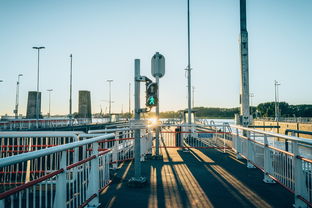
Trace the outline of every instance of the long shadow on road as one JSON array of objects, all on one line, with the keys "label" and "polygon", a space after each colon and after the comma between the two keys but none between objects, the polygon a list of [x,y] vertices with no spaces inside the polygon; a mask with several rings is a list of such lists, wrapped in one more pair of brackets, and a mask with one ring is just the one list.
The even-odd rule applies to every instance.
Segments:
[{"label": "long shadow on road", "polygon": [[218,150],[208,149],[199,150],[191,148],[189,153],[180,152],[180,155],[183,159],[191,172],[201,186],[207,196],[211,201],[214,207],[288,207],[292,207],[294,196],[280,185],[276,184],[267,184],[262,181],[263,177],[263,173],[257,169],[247,169],[245,160],[237,160],[231,151],[224,153]]},{"label": "long shadow on road", "polygon": [[163,148],[162,153],[164,157],[163,160],[149,160],[142,163],[142,175],[147,177],[148,184],[140,188],[127,187],[127,182],[134,174],[134,167],[133,162],[127,162],[122,164],[120,168],[113,176],[113,182],[100,196],[101,207],[180,207],[184,208],[189,207],[292,207],[293,195],[277,184],[266,184],[262,181],[263,177],[263,173],[256,169],[247,169],[244,161],[237,160],[233,153],[229,152],[225,154],[216,150],[204,150],[192,149],[188,152],[184,152],[176,149],[167,149]]}]

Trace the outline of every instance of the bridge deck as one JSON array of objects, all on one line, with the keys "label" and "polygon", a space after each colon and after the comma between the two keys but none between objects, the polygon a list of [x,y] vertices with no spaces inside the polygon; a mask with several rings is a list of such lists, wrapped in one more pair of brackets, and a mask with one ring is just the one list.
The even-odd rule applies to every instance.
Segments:
[{"label": "bridge deck", "polygon": [[139,188],[127,187],[127,180],[134,175],[133,161],[122,164],[120,169],[116,173],[113,182],[101,195],[101,201],[102,207],[207,207],[292,207],[293,199],[293,195],[278,184],[266,184],[262,182],[263,174],[259,169],[247,169],[245,160],[237,160],[232,152],[225,154],[217,150],[207,149],[203,150],[191,149],[190,152],[185,152],[175,149],[162,149],[162,153],[164,157],[162,161],[153,160],[149,160],[143,163],[142,174],[147,177],[149,182],[146,186]]}]

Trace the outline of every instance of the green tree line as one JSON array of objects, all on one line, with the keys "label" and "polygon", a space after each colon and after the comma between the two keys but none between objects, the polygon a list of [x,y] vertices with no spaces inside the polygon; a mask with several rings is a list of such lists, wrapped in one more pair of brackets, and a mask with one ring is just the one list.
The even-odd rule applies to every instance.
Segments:
[{"label": "green tree line", "polygon": [[[240,109],[239,107],[233,108],[228,108],[206,107],[196,107],[192,109],[196,111],[196,117],[220,118],[234,118],[235,114],[239,114]],[[283,117],[312,117],[312,105],[290,105],[285,102],[279,102],[280,116]],[[257,106],[252,106],[250,111],[254,118],[259,117],[275,117],[275,102],[265,102],[267,103],[262,103]],[[160,118],[182,118],[183,112],[188,109],[183,109],[185,110],[160,112]],[[155,116],[155,112],[150,112],[144,115],[146,118]],[[129,113],[125,113],[122,117],[129,118]]]}]

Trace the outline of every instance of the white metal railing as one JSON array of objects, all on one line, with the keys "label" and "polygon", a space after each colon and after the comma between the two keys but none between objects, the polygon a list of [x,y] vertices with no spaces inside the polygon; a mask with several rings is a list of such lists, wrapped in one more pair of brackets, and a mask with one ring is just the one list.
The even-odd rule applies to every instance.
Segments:
[{"label": "white metal railing", "polygon": [[289,136],[270,132],[233,125],[226,123],[220,124],[210,123],[206,121],[204,123],[189,126],[187,124],[167,126],[169,125],[162,125],[161,136],[161,142],[160,147],[171,148],[212,148],[225,150],[231,148],[237,153],[238,158],[243,157],[247,159],[247,167],[252,168],[256,167],[260,169],[264,172],[264,177],[263,181],[267,183],[272,183],[277,182],[283,186],[295,195],[295,207],[301,207],[312,206],[312,140],[293,136]]},{"label": "white metal railing", "polygon": [[[39,120],[33,119],[17,119],[4,121],[0,121],[0,130],[23,130],[39,128],[49,128],[65,126],[69,126],[71,121],[70,119],[66,118],[56,118],[58,119],[52,118],[46,118],[44,119],[37,119]],[[72,120],[72,125],[78,125],[96,123],[105,123],[109,122],[109,119],[95,119],[91,120],[90,118],[77,118]]]},{"label": "white metal railing", "polygon": [[[250,168],[256,167],[260,169],[264,172],[264,177],[263,181],[267,183],[272,183],[277,182],[283,186],[291,192],[295,194],[295,207],[304,207],[312,205],[312,162],[311,158],[312,148],[312,140],[291,136],[283,135],[275,133],[232,125],[233,133],[231,134],[232,138],[232,146],[239,158],[241,155],[247,159],[247,166]],[[289,145],[288,152],[285,147]]]},{"label": "white metal railing", "polygon": [[[3,148],[33,148],[28,151],[16,151],[13,156],[6,154],[0,160],[0,181],[1,185],[0,196],[0,207],[24,207],[73,207],[98,205],[98,191],[107,186],[109,182],[109,167],[116,168],[119,162],[133,159],[134,155],[134,145],[133,130],[127,129],[116,129],[94,134],[86,134],[79,132],[72,133],[56,132],[20,132],[0,133],[0,137],[4,142]],[[142,128],[141,149],[141,160],[144,160],[144,156],[151,153],[152,144],[152,137],[150,131]],[[25,144],[20,141],[27,141]]]},{"label": "white metal railing", "polygon": [[[85,140],[84,140],[26,153],[0,159],[0,167],[2,171],[4,168],[18,165],[18,171],[25,171],[28,164],[31,160],[37,168],[36,172],[40,173],[21,185],[16,185],[0,194],[0,207],[18,207],[22,206],[31,207],[76,207],[87,204],[98,206],[98,201],[99,191],[109,183],[109,162],[108,158],[110,154],[110,150],[102,151],[98,151],[98,142],[111,138],[114,138],[115,134],[109,134]],[[92,151],[89,157],[82,159],[80,153],[84,149],[90,148]],[[23,180],[15,173],[15,181]],[[14,179],[14,176],[9,179]]]}]

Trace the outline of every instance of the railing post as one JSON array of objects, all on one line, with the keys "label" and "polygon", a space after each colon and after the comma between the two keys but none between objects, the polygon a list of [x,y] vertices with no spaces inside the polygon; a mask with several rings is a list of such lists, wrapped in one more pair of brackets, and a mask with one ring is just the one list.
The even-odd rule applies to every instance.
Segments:
[{"label": "railing post", "polygon": [[114,145],[112,149],[112,159],[113,165],[112,165],[114,170],[116,170],[118,165],[118,143],[117,139],[119,138],[119,132],[116,131],[115,134],[115,138]]},{"label": "railing post", "polygon": [[5,208],[5,199],[1,199],[3,200],[0,200],[0,208]]},{"label": "railing post", "polygon": [[255,154],[254,148],[255,146],[251,139],[250,132],[246,132],[247,142],[247,168],[255,168],[255,166],[250,162],[255,162],[254,158]]},{"label": "railing post", "polygon": [[299,156],[299,150],[298,143],[297,141],[293,141],[292,144],[292,149],[294,154],[293,161],[293,171],[294,175],[295,191],[295,202],[294,207],[299,208],[303,207],[307,207],[307,205],[298,197],[302,197],[306,199],[307,199],[306,180],[303,170],[303,165],[302,161]]},{"label": "railing post", "polygon": [[66,151],[62,151],[61,155],[60,164],[60,169],[63,169],[64,171],[62,173],[58,174],[56,182],[56,190],[53,207],[56,208],[66,207],[66,192],[67,194],[66,185],[66,161],[67,153]]},{"label": "railing post", "polygon": [[240,154],[242,146],[241,140],[239,136],[239,131],[240,130],[236,129],[236,137],[235,142],[236,154],[236,158],[238,159],[242,159],[242,156]]},{"label": "railing post", "polygon": [[225,123],[223,123],[223,153],[225,153],[226,152],[225,147],[226,147],[225,140],[225,135],[226,137],[225,133],[226,129],[225,131]]},{"label": "railing post", "polygon": [[94,142],[92,145],[92,156],[95,155],[96,157],[90,161],[91,165],[90,173],[89,173],[88,177],[89,185],[87,189],[87,199],[94,195],[95,193],[96,197],[91,200],[88,204],[88,207],[97,207],[100,205],[99,202],[99,197],[98,190],[100,189],[99,184],[99,167],[98,148],[98,142]]},{"label": "railing post", "polygon": [[270,174],[274,171],[271,170],[273,170],[272,157],[271,152],[269,148],[269,144],[268,141],[267,136],[268,135],[264,134],[264,177],[263,181],[266,183],[275,183],[275,181],[268,175]]}]

